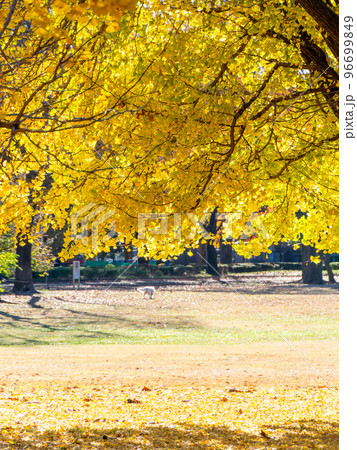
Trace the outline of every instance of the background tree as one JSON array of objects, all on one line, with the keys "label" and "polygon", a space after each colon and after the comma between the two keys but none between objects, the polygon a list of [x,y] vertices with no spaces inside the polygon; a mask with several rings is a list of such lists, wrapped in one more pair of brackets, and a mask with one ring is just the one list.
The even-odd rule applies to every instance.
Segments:
[{"label": "background tree", "polygon": [[[84,135],[80,130],[96,123],[105,122],[117,114],[122,113],[123,106],[118,98],[107,96],[101,88],[98,80],[108,72],[109,62],[104,52],[107,29],[115,29],[117,25],[112,18],[123,16],[123,7],[132,7],[135,2],[118,2],[114,5],[108,2],[105,13],[94,1],[91,9],[84,3],[76,5],[70,2],[56,1],[48,8],[40,2],[19,1],[1,2],[0,21],[1,48],[0,53],[0,80],[2,93],[0,100],[0,157],[2,165],[0,196],[2,200],[1,207],[6,219],[0,228],[5,232],[10,224],[16,226],[18,263],[14,292],[32,292],[31,260],[33,236],[39,233],[33,226],[35,220],[38,226],[46,228],[50,225],[54,228],[63,226],[67,216],[69,202],[59,202],[63,185],[72,189],[72,198],[78,186],[78,181],[96,169],[91,160],[83,154],[83,148],[91,145],[94,136]],[[77,136],[81,145],[73,150],[72,143]],[[52,175],[52,187],[42,182]],[[41,211],[41,225],[37,217]],[[67,168],[75,166],[72,173]]]},{"label": "background tree", "polygon": [[329,283],[336,283],[335,277],[330,263],[330,256],[331,256],[328,252],[326,253],[322,253],[321,257],[325,267],[328,274]]},{"label": "background tree", "polygon": [[16,237],[15,232],[12,231],[0,237],[0,275],[4,278],[11,277],[15,275],[14,292],[24,294],[31,294],[35,292],[32,276],[32,271],[45,275],[49,269],[53,268],[54,255],[51,250],[52,241],[48,237],[40,234],[36,238],[34,242],[24,242],[25,245],[16,244]]},{"label": "background tree", "polygon": [[13,250],[14,243],[13,234],[9,233],[0,237],[0,292],[3,291],[1,285],[3,280],[12,275],[15,270],[17,263],[17,259],[16,255]]},{"label": "background tree", "polygon": [[219,276],[220,272],[219,272],[217,256],[217,250],[216,248],[218,244],[216,236],[218,235],[219,227],[217,220],[217,216],[218,208],[216,207],[212,212],[209,217],[209,218],[204,225],[205,229],[209,235],[206,240],[207,242],[207,267],[206,271],[213,276]]}]

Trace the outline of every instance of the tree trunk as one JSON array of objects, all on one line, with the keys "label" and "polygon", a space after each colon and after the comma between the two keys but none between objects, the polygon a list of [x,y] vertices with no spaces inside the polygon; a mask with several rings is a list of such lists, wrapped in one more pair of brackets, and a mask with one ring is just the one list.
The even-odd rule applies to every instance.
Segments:
[{"label": "tree trunk", "polygon": [[133,259],[133,248],[132,244],[127,244],[129,245],[124,245],[124,255],[125,261],[127,261]]},{"label": "tree trunk", "polygon": [[212,240],[209,240],[207,246],[207,273],[213,276],[218,276],[220,275],[218,267],[217,257],[217,253],[216,248],[213,244]]},{"label": "tree trunk", "polygon": [[309,260],[311,256],[316,257],[316,251],[315,247],[302,245],[301,247],[302,251],[302,282],[306,284],[323,284],[322,271],[322,262],[317,264]]},{"label": "tree trunk", "polygon": [[329,283],[334,284],[332,283],[336,283],[332,269],[330,263],[330,254],[328,253],[322,255],[323,257],[323,261],[328,274],[329,279]]},{"label": "tree trunk", "polygon": [[[217,254],[216,248],[214,245],[214,239],[207,239],[207,273],[213,276],[220,276],[218,267]],[[211,214],[209,221],[204,226],[207,232],[215,236],[217,232],[217,214],[218,208],[216,207]]]},{"label": "tree trunk", "polygon": [[200,243],[199,246],[197,257],[197,263],[200,265],[205,265],[207,264],[206,259],[207,261],[207,243]]},{"label": "tree trunk", "polygon": [[144,257],[138,257],[138,265],[144,266],[147,267],[149,266],[149,259]]},{"label": "tree trunk", "polygon": [[16,251],[18,258],[18,266],[15,272],[15,281],[13,289],[13,293],[18,294],[32,294],[36,292],[33,283],[31,261],[32,248],[32,244],[25,238],[25,245],[21,245],[17,244]]},{"label": "tree trunk", "polygon": [[296,0],[324,31],[326,36],[326,41],[330,48],[336,58],[338,58],[339,52],[339,16],[322,0]]},{"label": "tree trunk", "polygon": [[231,264],[233,260],[233,251],[232,246],[230,243],[226,243],[226,244],[221,243],[221,251],[220,256],[221,256],[220,260],[221,264]]}]

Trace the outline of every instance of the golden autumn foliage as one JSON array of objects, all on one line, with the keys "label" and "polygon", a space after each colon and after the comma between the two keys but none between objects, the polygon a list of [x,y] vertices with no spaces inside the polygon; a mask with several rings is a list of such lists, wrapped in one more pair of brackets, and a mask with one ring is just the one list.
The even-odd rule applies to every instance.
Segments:
[{"label": "golden autumn foliage", "polygon": [[278,450],[295,448],[304,449],[318,448],[331,450],[338,448],[337,408],[337,391],[323,387],[315,388],[269,389],[201,388],[197,387],[171,388],[150,386],[134,387],[124,387],[109,385],[98,380],[89,385],[73,384],[62,386],[57,384],[35,385],[25,388],[13,387],[11,392],[1,392],[1,423],[2,431],[0,442],[8,448],[90,449],[97,448],[162,448],[222,449],[273,448]]},{"label": "golden autumn foliage", "polygon": [[[68,231],[65,254],[94,254],[120,240],[132,241],[143,253],[164,258],[181,252],[186,246],[197,246],[202,235],[192,232],[192,215],[200,219],[217,207],[221,213],[235,213],[229,232],[238,239],[253,214],[261,211],[260,224],[251,224],[257,232],[257,238],[235,244],[240,254],[257,254],[282,239],[298,239],[303,232],[303,243],[316,245],[319,250],[338,251],[338,74],[335,36],[324,29],[314,14],[304,9],[305,2],[254,2],[250,0],[229,3],[197,1],[165,2],[156,0],[140,3],[133,12],[133,2],[56,0],[48,6],[44,1],[4,1],[0,16],[1,50],[0,55],[1,71],[0,140],[1,144],[0,233],[13,223],[19,235],[35,233],[31,218],[37,214],[37,228],[62,227],[84,216],[87,222],[96,222],[86,238],[76,239],[77,230]],[[160,219],[148,219],[148,228],[159,227],[162,216],[167,222],[167,232],[163,234],[147,233],[145,240],[138,237],[138,214],[161,214]],[[316,0],[315,4],[327,7],[335,20],[339,7]]]}]

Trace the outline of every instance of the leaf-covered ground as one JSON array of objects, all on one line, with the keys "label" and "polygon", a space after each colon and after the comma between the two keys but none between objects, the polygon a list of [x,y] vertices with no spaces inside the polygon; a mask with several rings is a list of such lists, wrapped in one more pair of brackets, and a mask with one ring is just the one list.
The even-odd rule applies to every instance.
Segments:
[{"label": "leaf-covered ground", "polygon": [[87,386],[73,383],[61,386],[55,383],[45,386],[41,385],[2,387],[0,408],[1,426],[0,448],[9,449],[94,449],[98,448],[135,449],[237,449],[323,449],[330,450],[338,448],[337,411],[337,391],[323,386],[312,388],[290,388],[248,389],[238,386],[234,388],[215,388],[199,387],[164,388],[152,386],[125,387],[103,384],[100,380]]},{"label": "leaf-covered ground", "polygon": [[244,283],[232,291],[231,287],[217,282],[207,282],[202,285],[167,285],[159,289],[154,300],[143,300],[135,285],[114,290],[52,290],[29,297],[2,296],[0,305],[1,337],[4,346],[0,346],[0,449],[92,449],[101,448],[130,449],[247,449],[251,450],[276,449],[338,449],[337,337],[338,305],[338,290],[329,286],[306,288],[297,284],[275,285]]}]

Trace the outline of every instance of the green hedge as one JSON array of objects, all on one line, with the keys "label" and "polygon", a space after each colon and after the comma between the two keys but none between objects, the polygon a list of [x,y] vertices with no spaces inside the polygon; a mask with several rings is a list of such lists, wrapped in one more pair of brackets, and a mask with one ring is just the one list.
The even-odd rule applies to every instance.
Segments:
[{"label": "green hedge", "polygon": [[219,265],[219,269],[221,270],[221,273],[239,273],[256,272],[276,270],[280,270],[278,264],[274,264],[267,262],[261,263],[235,263],[231,264]]},{"label": "green hedge", "polygon": [[268,262],[256,263],[251,263],[235,263],[231,264],[219,265],[221,273],[237,273],[260,272],[265,271],[288,270],[302,270],[302,264],[298,262],[290,262],[272,263]]},{"label": "green hedge", "polygon": [[61,267],[55,267],[49,271],[49,278],[58,279],[68,279],[72,278],[73,270],[73,268],[71,267],[59,266]]},{"label": "green hedge", "polygon": [[[90,267],[86,266],[81,268],[81,279],[84,280],[107,279],[114,279],[118,277],[129,278],[134,278],[138,277],[147,278],[161,278],[167,276],[172,276],[193,275],[202,271],[204,267],[196,265],[190,265],[186,266],[182,265],[174,265],[170,266],[160,265],[156,266],[152,265],[148,266],[135,265],[127,266],[115,266],[112,264],[107,264],[106,266]],[[72,267],[65,267],[62,266],[53,268],[49,272],[49,280],[71,280],[73,271]],[[34,279],[41,279],[40,274],[34,273]]]},{"label": "green hedge", "polygon": [[[193,276],[206,271],[206,266],[202,266],[197,264],[179,265],[168,265],[160,264],[156,266],[142,266],[138,265],[126,266],[114,266],[112,263],[102,267],[81,267],[81,280],[87,280],[125,278],[158,278],[174,276]],[[302,268],[302,264],[298,262],[284,262],[276,263],[265,262],[261,263],[239,263],[219,265],[219,268],[222,274],[228,274],[284,270],[293,270],[300,271]],[[64,267],[60,266],[54,268],[49,271],[49,280],[71,280],[73,271],[72,267]],[[335,262],[330,264],[334,271],[339,271],[339,263]],[[35,272],[33,276],[35,280],[40,279],[45,279]]]},{"label": "green hedge", "polygon": [[277,264],[279,267],[278,271],[279,270],[302,270],[302,263],[300,262],[281,262]]},{"label": "green hedge", "polygon": [[[297,271],[302,271],[302,262],[282,262],[276,263],[264,262],[262,263],[238,263],[223,265],[218,265],[222,273],[239,273],[254,272],[269,271],[284,270],[288,271],[292,270]],[[339,271],[339,262],[332,262],[330,264],[333,271]]]}]

